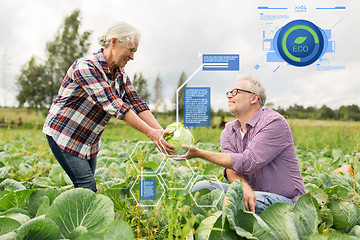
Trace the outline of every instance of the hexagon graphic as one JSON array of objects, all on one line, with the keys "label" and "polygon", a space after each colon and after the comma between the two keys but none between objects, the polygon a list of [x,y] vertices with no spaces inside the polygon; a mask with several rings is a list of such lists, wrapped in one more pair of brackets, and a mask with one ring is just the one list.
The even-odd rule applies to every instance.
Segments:
[{"label": "hexagon graphic", "polygon": [[177,161],[170,158],[167,158],[161,170],[159,175],[167,189],[172,190],[186,190],[189,186],[191,184],[191,180],[194,176],[195,175],[188,161],[189,160],[183,159],[183,161]]},{"label": "hexagon graphic", "polygon": [[130,192],[131,194],[139,206],[144,207],[152,207],[157,206],[164,195],[165,193],[165,189],[163,185],[159,179],[157,175],[141,175],[136,178],[136,180],[132,186],[131,185]]},{"label": "hexagon graphic", "polygon": [[[190,195],[194,201],[197,207],[216,207],[217,204],[221,198],[221,197],[225,195],[224,190],[220,183],[220,182],[215,175],[197,175],[192,182],[191,187],[190,185],[189,191]],[[211,204],[202,204],[201,201],[201,196],[198,195],[199,192],[198,191],[192,192],[194,185],[201,181],[207,181],[211,184],[215,184],[220,187],[221,193],[218,198],[214,200]]]},{"label": "hexagon graphic", "polygon": [[138,173],[147,174],[154,174],[158,173],[163,163],[163,161],[166,155],[165,155],[158,150],[157,145],[150,141],[139,141],[136,145],[130,156],[130,159]]},{"label": "hexagon graphic", "polygon": [[95,176],[96,181],[99,183],[98,185],[105,190],[109,188],[117,185],[121,186],[126,189],[134,182],[136,178],[137,172],[133,165],[128,162],[121,162],[115,159],[102,157],[101,161],[105,164],[101,164],[102,167],[96,169]]}]

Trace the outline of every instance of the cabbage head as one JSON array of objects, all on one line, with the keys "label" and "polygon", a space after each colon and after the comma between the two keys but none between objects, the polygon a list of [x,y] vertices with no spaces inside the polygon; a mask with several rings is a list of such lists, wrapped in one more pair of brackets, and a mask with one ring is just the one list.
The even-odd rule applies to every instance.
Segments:
[{"label": "cabbage head", "polygon": [[186,145],[192,145],[194,144],[194,140],[191,133],[182,123],[176,122],[167,126],[165,130],[170,131],[173,133],[171,134],[166,134],[164,137],[167,142],[175,147],[173,155],[181,155],[186,154],[187,150],[183,148],[181,148],[181,145],[185,144]]}]

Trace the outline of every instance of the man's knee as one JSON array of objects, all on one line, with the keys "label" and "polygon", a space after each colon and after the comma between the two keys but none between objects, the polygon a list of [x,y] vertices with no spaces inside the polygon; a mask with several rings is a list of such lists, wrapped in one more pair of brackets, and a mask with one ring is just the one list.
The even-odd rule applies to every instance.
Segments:
[{"label": "man's knee", "polygon": [[254,195],[255,193],[257,204],[256,202],[255,212],[256,214],[260,214],[263,211],[268,207],[273,204],[279,202],[281,202],[289,204],[294,204],[291,200],[287,198],[276,194],[265,192],[258,191],[254,191]]},{"label": "man's knee", "polygon": [[198,191],[204,189],[209,189],[211,191],[215,188],[212,186],[211,185],[209,182],[210,181],[202,180],[204,181],[200,181],[196,183],[195,183],[192,189],[192,192]]}]

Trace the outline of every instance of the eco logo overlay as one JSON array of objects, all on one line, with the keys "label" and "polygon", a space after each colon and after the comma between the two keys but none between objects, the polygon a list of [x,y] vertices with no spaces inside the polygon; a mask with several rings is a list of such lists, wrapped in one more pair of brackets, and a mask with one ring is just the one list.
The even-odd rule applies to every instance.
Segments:
[{"label": "eco logo overlay", "polygon": [[321,29],[311,22],[306,20],[296,20],[291,22],[290,22],[283,27],[279,29],[275,35],[274,40],[274,47],[277,54],[288,63],[294,66],[301,67],[307,66],[313,63],[319,59],[326,51],[327,47],[327,38],[325,32]]}]

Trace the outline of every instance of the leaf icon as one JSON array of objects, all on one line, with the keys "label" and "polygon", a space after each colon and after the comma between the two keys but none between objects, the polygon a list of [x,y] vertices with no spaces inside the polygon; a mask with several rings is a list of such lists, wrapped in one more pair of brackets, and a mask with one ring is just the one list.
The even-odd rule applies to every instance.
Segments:
[{"label": "leaf icon", "polygon": [[296,38],[294,42],[294,43],[299,44],[303,43],[307,38],[308,37],[304,36],[306,37],[300,36]]}]

